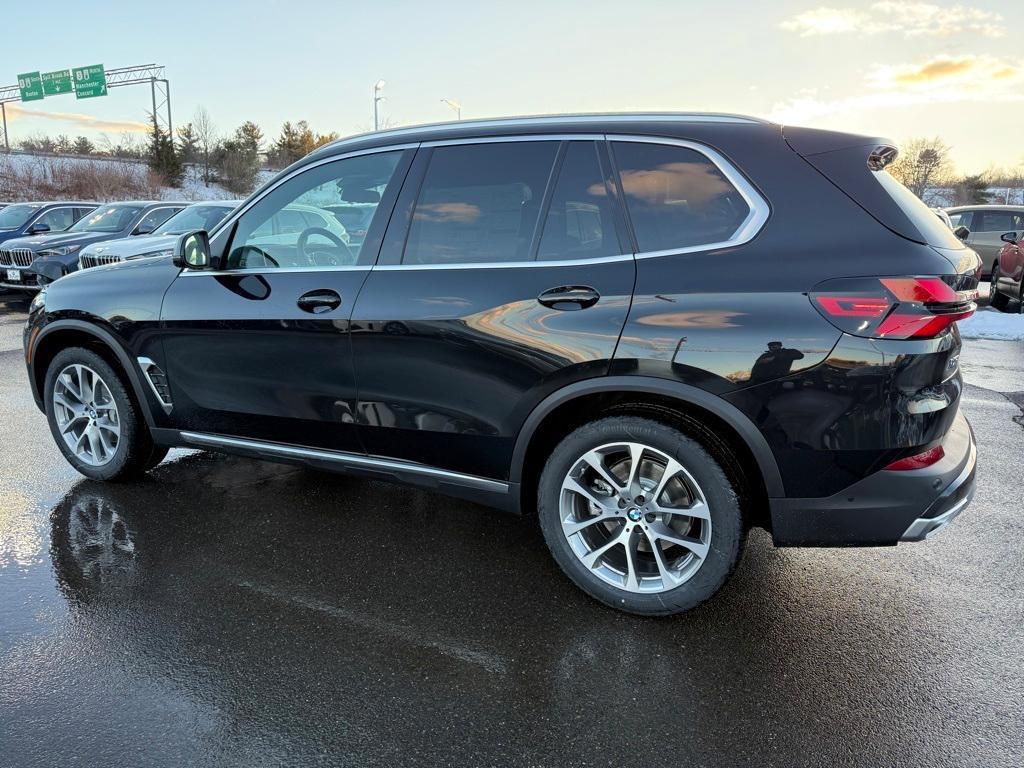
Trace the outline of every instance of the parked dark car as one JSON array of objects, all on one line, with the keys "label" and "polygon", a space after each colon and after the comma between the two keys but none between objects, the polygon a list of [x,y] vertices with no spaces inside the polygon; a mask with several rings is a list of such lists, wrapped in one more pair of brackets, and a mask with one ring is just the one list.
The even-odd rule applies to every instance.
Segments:
[{"label": "parked dark car", "polygon": [[1006,232],[1001,235],[1003,245],[993,268],[990,292],[990,302],[993,308],[1003,312],[1015,311],[1024,313],[1024,219],[1021,220],[1022,226],[1019,230]]},{"label": "parked dark car", "polygon": [[106,204],[95,209],[62,232],[45,232],[7,241],[0,248],[0,268],[7,271],[1,276],[0,287],[36,292],[41,286],[78,269],[80,249],[89,244],[136,235],[148,235],[168,218],[182,209],[187,204],[152,201],[129,201]]},{"label": "parked dark car", "polygon": [[[679,613],[710,597],[735,569],[749,527],[766,527],[778,546],[888,545],[925,539],[967,507],[975,487],[976,444],[960,409],[959,320],[975,311],[978,258],[929,209],[884,170],[897,151],[883,139],[788,127],[729,115],[619,115],[477,121],[385,131],[335,142],[308,155],[259,191],[213,230],[181,235],[173,255],[70,274],[33,301],[24,337],[31,388],[65,457],[86,477],[119,481],[153,468],[172,446],[187,446],[333,469],[419,485],[507,510],[536,514],[553,556],[576,585],[608,605],[639,614]],[[378,203],[364,239],[349,243],[322,226],[267,237],[272,219],[290,206],[328,207],[366,201],[371,190]]]}]

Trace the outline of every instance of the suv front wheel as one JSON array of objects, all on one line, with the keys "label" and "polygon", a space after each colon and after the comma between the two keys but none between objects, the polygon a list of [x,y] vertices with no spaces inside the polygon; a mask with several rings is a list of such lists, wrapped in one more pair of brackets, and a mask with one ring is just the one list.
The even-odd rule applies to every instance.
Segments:
[{"label": "suv front wheel", "polygon": [[44,386],[45,408],[51,432],[59,448],[78,472],[92,479],[109,481],[125,479],[136,476],[155,466],[167,454],[167,449],[154,445],[146,425],[121,378],[108,362],[91,350],[80,348],[68,348],[56,355],[48,368]]},{"label": "suv front wheel", "polygon": [[719,462],[697,441],[670,426],[643,417],[615,416],[590,423],[572,432],[555,448],[541,476],[538,488],[538,517],[547,544],[562,569],[582,590],[609,606],[641,615],[667,615],[689,610],[713,595],[725,582],[737,564],[746,533],[737,494]]}]

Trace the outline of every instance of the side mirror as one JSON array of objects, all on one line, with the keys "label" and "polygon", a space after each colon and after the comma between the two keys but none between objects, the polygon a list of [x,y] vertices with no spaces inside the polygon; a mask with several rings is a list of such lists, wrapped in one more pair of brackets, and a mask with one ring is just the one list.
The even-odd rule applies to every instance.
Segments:
[{"label": "side mirror", "polygon": [[967,239],[970,235],[970,231],[966,226],[961,225],[954,229],[953,231],[956,237],[963,241]]},{"label": "side mirror", "polygon": [[28,231],[29,235],[48,233],[51,231],[49,226],[45,223],[37,223],[32,226]]},{"label": "side mirror", "polygon": [[173,263],[178,267],[198,270],[210,268],[212,261],[208,233],[202,229],[181,234],[178,239],[174,250]]},{"label": "side mirror", "polygon": [[1016,245],[1018,241],[1017,233],[1014,231],[1004,233],[1000,236],[1001,241],[1012,244]]},{"label": "side mirror", "polygon": [[148,235],[152,233],[155,228],[149,225],[141,225],[136,228],[133,234],[136,235]]}]

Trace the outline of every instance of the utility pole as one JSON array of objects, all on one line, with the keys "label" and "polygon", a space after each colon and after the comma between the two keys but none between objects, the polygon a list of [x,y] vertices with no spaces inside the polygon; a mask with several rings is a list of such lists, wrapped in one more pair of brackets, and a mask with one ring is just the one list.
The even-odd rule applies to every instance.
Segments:
[{"label": "utility pole", "polygon": [[381,94],[382,91],[386,83],[382,78],[374,84],[374,96],[373,100],[374,112],[374,131],[379,130],[379,125],[378,106],[379,102],[385,98]]}]

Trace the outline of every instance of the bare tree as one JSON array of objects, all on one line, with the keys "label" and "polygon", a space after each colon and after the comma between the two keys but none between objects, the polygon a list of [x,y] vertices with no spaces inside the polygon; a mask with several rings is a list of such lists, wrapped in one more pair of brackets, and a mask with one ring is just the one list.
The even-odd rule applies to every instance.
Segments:
[{"label": "bare tree", "polygon": [[218,144],[217,129],[206,109],[199,105],[192,120],[192,125],[198,147],[202,156],[204,169],[204,183],[209,187],[210,179],[211,158]]},{"label": "bare tree", "polygon": [[939,137],[929,138],[917,138],[907,141],[900,149],[898,157],[888,168],[889,172],[915,194],[926,201],[929,189],[948,182],[952,171],[952,162],[950,156],[950,149]]}]

